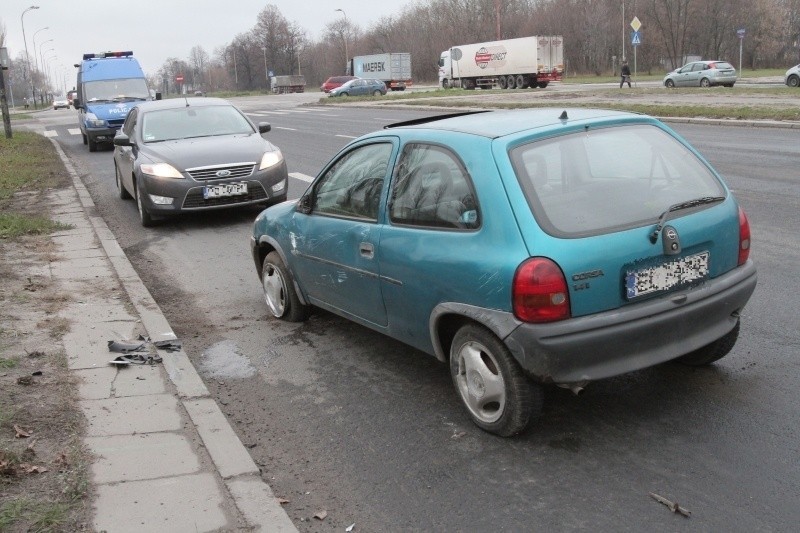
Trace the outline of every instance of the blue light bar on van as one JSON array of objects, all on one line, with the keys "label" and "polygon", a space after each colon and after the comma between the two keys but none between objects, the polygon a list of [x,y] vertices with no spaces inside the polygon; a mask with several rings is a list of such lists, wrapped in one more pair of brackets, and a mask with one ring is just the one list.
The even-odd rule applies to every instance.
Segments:
[{"label": "blue light bar on van", "polygon": [[83,60],[86,60],[99,58],[122,57],[129,57],[133,55],[133,51],[118,51],[114,52],[92,53],[83,54]]}]

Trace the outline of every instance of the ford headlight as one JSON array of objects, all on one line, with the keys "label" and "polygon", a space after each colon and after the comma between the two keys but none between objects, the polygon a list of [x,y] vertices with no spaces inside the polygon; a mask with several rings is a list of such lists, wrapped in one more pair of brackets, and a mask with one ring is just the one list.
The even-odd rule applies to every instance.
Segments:
[{"label": "ford headlight", "polygon": [[164,178],[183,179],[184,177],[179,171],[172,166],[166,163],[158,163],[154,164],[142,164],[140,168],[143,173],[152,176],[160,178]]},{"label": "ford headlight", "polygon": [[267,152],[262,157],[259,167],[259,170],[261,170],[272,167],[278,164],[283,161],[283,157],[281,152],[278,150]]}]

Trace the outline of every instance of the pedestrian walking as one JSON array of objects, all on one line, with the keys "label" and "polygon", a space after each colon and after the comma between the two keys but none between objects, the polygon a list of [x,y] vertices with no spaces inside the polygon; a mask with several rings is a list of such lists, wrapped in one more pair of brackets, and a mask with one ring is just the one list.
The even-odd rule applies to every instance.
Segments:
[{"label": "pedestrian walking", "polygon": [[624,83],[628,83],[629,89],[631,86],[631,72],[627,61],[622,61],[621,74],[620,89],[623,87]]}]

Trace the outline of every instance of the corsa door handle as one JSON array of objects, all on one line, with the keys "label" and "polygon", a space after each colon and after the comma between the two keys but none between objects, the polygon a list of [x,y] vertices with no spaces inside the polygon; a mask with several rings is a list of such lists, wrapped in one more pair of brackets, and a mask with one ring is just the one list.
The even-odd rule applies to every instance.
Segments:
[{"label": "corsa door handle", "polygon": [[362,242],[359,246],[360,255],[368,259],[374,259],[374,247],[372,243]]}]

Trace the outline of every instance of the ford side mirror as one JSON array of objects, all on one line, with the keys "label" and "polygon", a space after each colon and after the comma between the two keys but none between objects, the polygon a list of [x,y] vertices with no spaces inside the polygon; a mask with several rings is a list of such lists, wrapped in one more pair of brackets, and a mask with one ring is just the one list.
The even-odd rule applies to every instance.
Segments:
[{"label": "ford side mirror", "polygon": [[113,144],[116,146],[132,146],[133,144],[130,139],[128,135],[121,133],[117,133],[113,140]]},{"label": "ford side mirror", "polygon": [[82,106],[80,102],[80,99],[76,97],[74,97],[73,100],[73,106],[75,109],[79,109],[83,107]]},{"label": "ford side mirror", "polygon": [[258,124],[258,130],[260,134],[266,133],[270,131],[271,131],[271,127],[270,123],[262,122]]},{"label": "ford side mirror", "polygon": [[156,92],[155,95],[155,100],[161,100],[162,98],[162,93],[160,92]]}]

